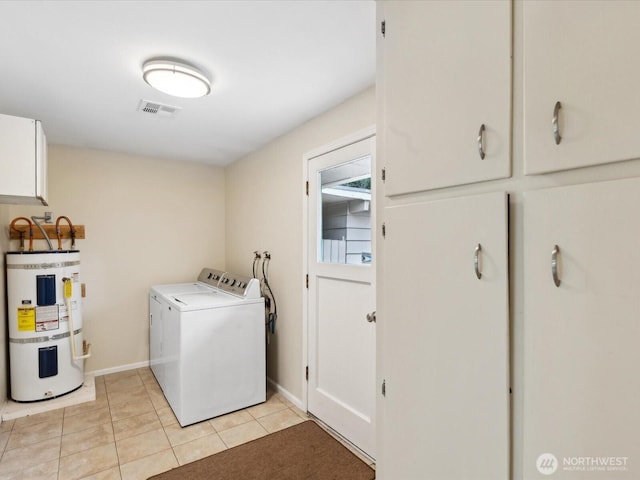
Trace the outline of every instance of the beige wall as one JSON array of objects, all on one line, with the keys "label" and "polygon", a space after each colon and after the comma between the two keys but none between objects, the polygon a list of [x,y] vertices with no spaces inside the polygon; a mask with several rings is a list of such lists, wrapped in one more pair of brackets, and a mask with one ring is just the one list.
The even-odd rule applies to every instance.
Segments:
[{"label": "beige wall", "polygon": [[[6,225],[16,216],[43,215],[44,211],[52,211],[55,217],[66,214],[74,223],[85,225],[87,239],[77,241],[82,257],[82,280],[88,288],[83,307],[86,339],[92,343],[93,355],[86,363],[86,371],[110,369],[148,361],[148,288],[155,284],[180,282],[193,280],[203,266],[225,268],[225,241],[223,229],[225,213],[224,176],[223,169],[196,163],[172,161],[93,150],[56,146],[49,146],[49,207],[0,206],[0,224]],[[6,343],[1,342],[0,362],[4,358]],[[17,249],[17,242],[12,242],[11,249]],[[7,244],[0,244],[5,252]]]},{"label": "beige wall", "polygon": [[[278,304],[279,316],[276,333],[268,348],[269,376],[298,399],[302,399],[302,309],[304,268],[302,256],[303,220],[303,154],[375,123],[375,94],[373,87],[297,128],[256,152],[223,169],[195,163],[166,160],[101,151],[52,145],[49,149],[49,207],[0,206],[0,224],[5,226],[0,241],[0,252],[17,249],[17,241],[9,244],[6,231],[11,219],[17,216],[43,215],[45,211],[70,217],[75,224],[85,224],[87,239],[77,241],[82,257],[82,280],[87,286],[87,296],[84,301],[85,338],[93,344],[93,355],[86,363],[86,371],[114,369],[148,361],[148,290],[151,285],[192,280],[203,266],[225,268],[236,273],[250,274],[254,250],[269,250],[273,257],[269,274]],[[0,311],[0,402],[5,401],[8,381],[6,330],[6,312],[4,306]],[[0,278],[0,298],[5,305],[4,274]],[[35,248],[46,248],[44,242]],[[4,255],[1,261],[4,273]]]},{"label": "beige wall", "polygon": [[270,251],[272,255],[269,273],[270,282],[276,296],[279,316],[275,334],[268,348],[268,376],[298,399],[303,399],[302,312],[304,268],[302,254],[303,230],[303,154],[355,132],[375,124],[375,93],[372,87],[329,111],[300,126],[261,149],[226,167],[226,252],[227,270],[250,275],[254,250]]}]

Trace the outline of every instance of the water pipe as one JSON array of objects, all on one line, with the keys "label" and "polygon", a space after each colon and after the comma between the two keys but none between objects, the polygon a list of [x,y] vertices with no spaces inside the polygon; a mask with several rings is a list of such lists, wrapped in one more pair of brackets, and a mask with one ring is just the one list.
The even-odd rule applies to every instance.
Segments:
[{"label": "water pipe", "polygon": [[64,219],[68,224],[70,229],[71,243],[71,250],[75,249],[75,240],[76,238],[75,233],[75,229],[72,223],[68,217],[64,216],[59,216],[56,221],[55,228],[58,244],[58,250],[62,250],[62,236],[59,227],[60,220]]},{"label": "water pipe", "polygon": [[13,219],[10,225],[10,229],[14,229],[16,231],[20,233],[20,251],[24,253],[24,237],[25,231],[17,229],[15,225],[17,221],[22,220],[26,221],[29,226],[29,252],[33,251],[33,226],[32,221],[25,217],[18,217]]}]

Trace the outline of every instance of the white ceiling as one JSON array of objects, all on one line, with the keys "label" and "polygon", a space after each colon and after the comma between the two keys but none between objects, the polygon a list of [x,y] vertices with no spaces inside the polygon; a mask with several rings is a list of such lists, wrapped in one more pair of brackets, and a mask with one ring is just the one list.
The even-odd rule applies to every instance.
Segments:
[{"label": "white ceiling", "polygon": [[[49,143],[102,149],[225,166],[375,83],[375,4],[374,0],[284,1],[145,1],[0,1],[0,113],[41,119]],[[200,99],[178,99],[154,90],[141,79],[141,68],[146,59],[171,56],[201,68],[213,81],[212,94]],[[164,118],[136,111],[142,99],[182,108],[175,118]]]}]

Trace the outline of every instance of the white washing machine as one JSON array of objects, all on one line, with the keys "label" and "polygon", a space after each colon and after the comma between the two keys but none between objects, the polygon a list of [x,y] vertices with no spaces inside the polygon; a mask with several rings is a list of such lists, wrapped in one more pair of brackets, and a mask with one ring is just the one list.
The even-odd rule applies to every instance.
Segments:
[{"label": "white washing machine", "polygon": [[166,359],[162,356],[163,346],[163,312],[165,317],[168,316],[168,299],[173,295],[181,293],[190,293],[213,292],[217,290],[217,283],[224,279],[224,272],[213,269],[206,268],[201,271],[197,281],[187,283],[169,284],[153,286],[150,291],[149,305],[150,321],[150,367],[162,387],[164,380],[164,364]]},{"label": "white washing machine", "polygon": [[210,292],[216,290],[218,287],[218,282],[223,283],[226,274],[222,271],[208,268],[204,268],[198,277],[198,280],[194,282],[162,285],[153,286],[151,289],[151,294],[162,295],[169,295],[185,293],[191,293]]},{"label": "white washing machine", "polygon": [[259,280],[204,268],[196,283],[167,285],[152,287],[150,294],[150,365],[161,387],[180,424],[185,426],[263,402],[266,398],[264,299],[260,296]]}]

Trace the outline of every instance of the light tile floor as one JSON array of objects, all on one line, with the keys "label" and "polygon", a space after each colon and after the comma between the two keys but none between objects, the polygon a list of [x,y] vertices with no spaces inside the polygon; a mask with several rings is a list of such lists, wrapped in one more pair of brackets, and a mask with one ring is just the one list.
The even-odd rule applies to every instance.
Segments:
[{"label": "light tile floor", "polygon": [[141,368],[95,378],[96,400],[77,405],[4,422],[0,426],[0,480],[19,479],[73,480],[78,479],[113,480],[145,479],[150,476],[202,458],[307,420],[307,415],[277,393],[269,391],[265,403],[186,427],[180,427],[155,378],[149,368]]}]

